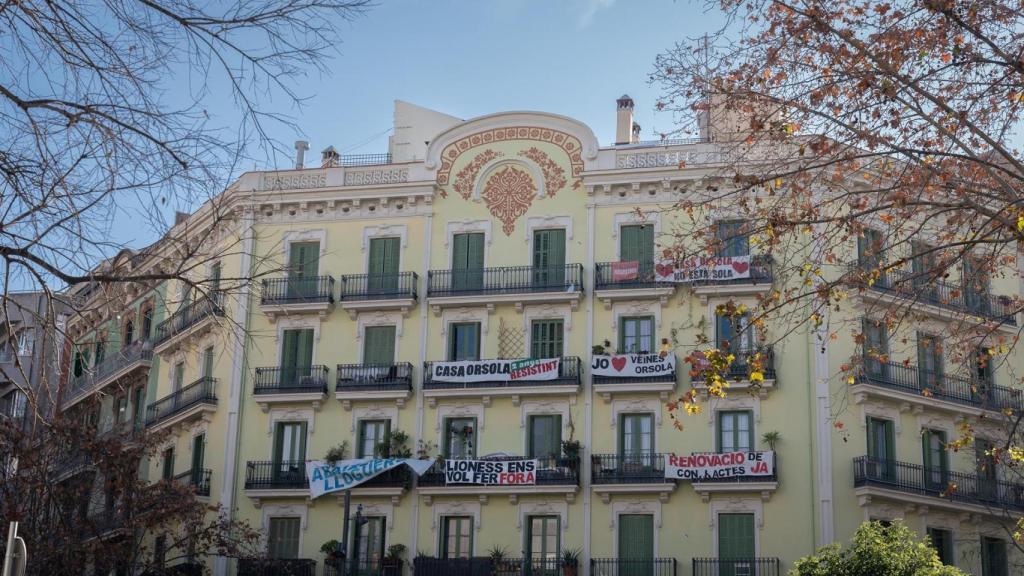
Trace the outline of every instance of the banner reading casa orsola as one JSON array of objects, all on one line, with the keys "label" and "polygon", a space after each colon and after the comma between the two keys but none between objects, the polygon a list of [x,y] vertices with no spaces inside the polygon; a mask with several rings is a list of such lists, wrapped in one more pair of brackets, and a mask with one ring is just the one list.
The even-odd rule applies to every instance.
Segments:
[{"label": "banner reading casa orsola", "polygon": [[471,483],[489,485],[530,485],[535,484],[538,461],[534,459],[493,461],[489,460],[455,460],[449,459],[444,462],[446,484]]},{"label": "banner reading casa orsola", "polygon": [[743,256],[707,257],[693,257],[678,261],[665,261],[658,263],[655,267],[655,280],[664,282],[687,283],[710,280],[715,281],[749,278],[751,274],[751,255]]},{"label": "banner reading casa orsola", "polygon": [[697,481],[711,481],[725,478],[771,476],[774,472],[774,451],[750,451],[752,452],[702,453],[683,456],[666,454],[665,477],[668,478]]},{"label": "banner reading casa orsola", "polygon": [[512,381],[523,381],[552,380],[557,378],[560,372],[560,357],[549,359],[505,359],[470,361],[435,362],[431,365],[431,376],[432,381],[453,382]]},{"label": "banner reading casa orsola", "polygon": [[667,354],[663,357],[659,354],[627,354],[610,356],[598,355],[593,355],[591,370],[593,375],[624,377],[646,377],[672,374],[675,370],[675,354]]},{"label": "banner reading casa orsola", "polygon": [[363,483],[384,472],[403,465],[407,465],[419,475],[424,474],[433,464],[434,460],[406,459],[354,459],[338,461],[332,464],[319,461],[306,461],[306,472],[309,479],[310,497],[314,499],[324,494],[350,489]]}]

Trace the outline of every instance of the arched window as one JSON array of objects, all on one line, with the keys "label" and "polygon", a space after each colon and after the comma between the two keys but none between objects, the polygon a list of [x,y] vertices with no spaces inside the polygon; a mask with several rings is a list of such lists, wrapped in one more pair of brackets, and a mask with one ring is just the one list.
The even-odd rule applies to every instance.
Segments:
[{"label": "arched window", "polygon": [[134,339],[134,324],[132,320],[128,320],[124,325],[123,336],[123,342],[124,348],[132,344]]},{"label": "arched window", "polygon": [[140,336],[141,339],[145,340],[149,340],[152,335],[153,311],[152,307],[146,307],[143,312],[142,319],[142,330]]}]

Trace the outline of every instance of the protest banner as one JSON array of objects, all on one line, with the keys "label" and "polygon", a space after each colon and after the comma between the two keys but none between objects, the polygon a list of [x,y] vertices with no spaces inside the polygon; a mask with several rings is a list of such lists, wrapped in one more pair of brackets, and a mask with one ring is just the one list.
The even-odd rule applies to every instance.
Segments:
[{"label": "protest banner", "polygon": [[560,372],[561,358],[551,358],[549,359],[508,359],[438,362],[432,362],[430,379],[434,381],[464,383],[469,382],[502,381],[532,381],[557,379]]},{"label": "protest banner", "polygon": [[751,255],[743,256],[709,257],[693,257],[677,261],[665,261],[658,263],[655,267],[655,280],[660,282],[677,283],[689,283],[707,281],[724,281],[751,277]]},{"label": "protest banner", "polygon": [[500,461],[482,460],[445,460],[444,465],[445,478],[446,484],[455,484],[466,483],[488,485],[535,485],[538,462],[535,458],[523,460],[504,460]]},{"label": "protest banner", "polygon": [[351,489],[389,470],[404,465],[409,466],[419,475],[424,474],[433,464],[434,460],[406,459],[358,459],[344,460],[333,463],[327,463],[320,461],[306,461],[306,472],[309,479],[310,497],[314,499],[324,494]]},{"label": "protest banner", "polygon": [[593,355],[591,369],[592,375],[622,377],[647,377],[672,374],[675,370],[675,354],[662,355],[658,354],[627,354],[625,355]]},{"label": "protest banner", "polygon": [[774,472],[774,451],[750,451],[745,452],[711,453],[698,453],[687,456],[679,456],[672,454],[665,455],[665,478],[695,481],[712,481],[725,478],[771,476]]}]

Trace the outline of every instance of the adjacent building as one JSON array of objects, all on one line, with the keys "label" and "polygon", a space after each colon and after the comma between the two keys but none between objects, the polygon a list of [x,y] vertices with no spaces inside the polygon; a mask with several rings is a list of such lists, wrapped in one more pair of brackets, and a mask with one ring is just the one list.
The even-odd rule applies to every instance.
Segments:
[{"label": "adjacent building", "polygon": [[[677,203],[708,186],[727,186],[717,172],[728,159],[727,132],[689,140],[638,141],[629,96],[617,100],[617,143],[601,146],[588,126],[565,116],[535,112],[505,112],[464,120],[402,102],[395,104],[395,126],[387,155],[341,156],[328,146],[315,166],[305,166],[308,144],[298,143],[295,169],[245,173],[217,199],[176,224],[170,235],[204,237],[206,260],[190,280],[130,288],[120,303],[76,320],[67,410],[100,393],[81,417],[175,432],[147,471],[148,477],[193,483],[197,496],[265,529],[268,555],[301,574],[334,574],[320,546],[343,536],[341,496],[310,497],[304,462],[337,450],[355,458],[386,454],[437,459],[537,459],[534,484],[449,483],[440,463],[420,478],[400,468],[353,489],[352,555],[365,573],[384,571],[389,546],[404,544],[404,571],[416,560],[423,572],[448,571],[503,550],[495,566],[557,570],[562,551],[579,549],[582,575],[777,575],[822,544],[846,540],[865,519],[902,520],[935,541],[945,562],[991,576],[1017,571],[1022,562],[1002,529],[1007,510],[1024,512],[1024,487],[1008,482],[996,464],[985,465],[984,441],[998,439],[1002,418],[1022,408],[1021,392],[1010,383],[1020,358],[980,363],[944,356],[940,340],[951,324],[971,319],[991,328],[989,338],[1017,331],[1017,318],[1005,297],[1020,294],[1017,270],[980,288],[951,278],[927,286],[936,292],[915,322],[890,335],[874,321],[907,294],[885,277],[857,292],[831,325],[862,326],[869,342],[856,344],[853,329],[838,330],[836,340],[812,329],[769,325],[758,335],[742,313],[720,314],[728,301],[754,309],[760,298],[800,281],[792,262],[812,261],[810,250],[780,259],[757,253],[738,206],[714,205],[688,215]],[[657,281],[661,248],[697,227],[715,229],[724,270],[680,283]],[[755,453],[768,464],[758,475],[689,481],[666,478],[664,454]],[[727,344],[736,357],[727,397],[716,397],[683,359],[694,349]],[[509,359],[556,359],[543,379],[513,379],[481,369]],[[849,262],[827,267],[823,274],[840,274],[880,256],[885,235],[849,242]],[[694,386],[702,397],[704,412],[675,421],[666,406]],[[975,427],[980,454],[946,449],[964,421]],[[875,351],[851,386],[841,368],[867,347]],[[256,573],[246,561],[212,559],[217,574]],[[657,369],[633,366],[616,353],[659,358]],[[238,289],[220,290],[221,278],[256,278]],[[752,384],[747,367],[754,360],[762,368]]]},{"label": "adjacent building", "polygon": [[[56,397],[62,377],[62,357],[66,340],[64,332],[70,315],[70,307],[61,298],[52,298],[43,292],[12,292],[5,295],[0,306],[0,417],[17,421],[24,431],[30,432],[39,416],[48,417],[56,404]],[[37,402],[31,407],[28,400],[31,395]]]}]

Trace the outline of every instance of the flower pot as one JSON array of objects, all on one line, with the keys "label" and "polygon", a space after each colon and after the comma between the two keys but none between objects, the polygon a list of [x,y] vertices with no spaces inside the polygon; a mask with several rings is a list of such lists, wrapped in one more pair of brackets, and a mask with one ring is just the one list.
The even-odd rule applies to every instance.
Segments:
[{"label": "flower pot", "polygon": [[577,565],[572,565],[567,564],[563,566],[563,576],[577,576]]}]

